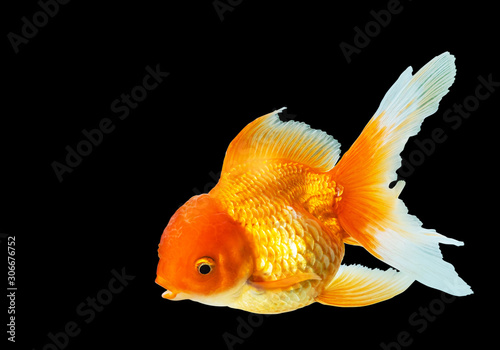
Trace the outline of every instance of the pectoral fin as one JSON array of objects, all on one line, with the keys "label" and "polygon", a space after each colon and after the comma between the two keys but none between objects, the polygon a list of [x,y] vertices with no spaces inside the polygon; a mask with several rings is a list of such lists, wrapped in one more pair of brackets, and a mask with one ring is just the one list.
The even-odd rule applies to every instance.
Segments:
[{"label": "pectoral fin", "polygon": [[414,279],[403,273],[392,269],[384,271],[376,269],[370,269],[360,265],[341,265],[334,280],[316,299],[317,302],[328,305],[344,307],[357,307],[371,305],[391,298],[401,293],[411,285]]},{"label": "pectoral fin", "polygon": [[265,290],[287,289],[301,282],[308,280],[322,280],[317,274],[313,273],[298,273],[298,274],[288,277],[281,279],[270,281],[253,281],[249,280],[248,284],[250,284],[258,289]]}]

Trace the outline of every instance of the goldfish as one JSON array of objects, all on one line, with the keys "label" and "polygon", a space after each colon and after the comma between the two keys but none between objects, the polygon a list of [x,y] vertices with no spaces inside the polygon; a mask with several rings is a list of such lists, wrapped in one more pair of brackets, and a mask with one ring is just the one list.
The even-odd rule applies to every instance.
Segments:
[{"label": "goldfish", "polygon": [[[213,306],[226,306],[254,313],[271,314],[289,312],[317,302],[326,305],[341,307],[361,307],[387,300],[401,294],[415,281],[455,296],[465,296],[474,292],[457,273],[453,265],[443,260],[439,244],[462,246],[463,242],[444,236],[431,229],[426,229],[418,218],[409,214],[406,206],[399,196],[405,185],[405,180],[398,180],[396,172],[402,162],[400,154],[409,138],[418,133],[423,120],[437,111],[439,103],[454,81],[456,72],[454,56],[446,52],[431,60],[413,76],[411,67],[407,68],[389,89],[373,116],[347,152],[340,157],[340,144],[331,136],[304,123],[292,120],[280,121],[279,114],[283,108],[258,118],[246,126],[230,143],[225,156],[219,181],[210,192],[192,197],[174,213],[163,232],[159,245],[156,283],[164,288],[163,297],[170,300],[190,300]],[[360,246],[390,267],[386,270],[374,269],[357,264],[343,265],[345,244]]]}]

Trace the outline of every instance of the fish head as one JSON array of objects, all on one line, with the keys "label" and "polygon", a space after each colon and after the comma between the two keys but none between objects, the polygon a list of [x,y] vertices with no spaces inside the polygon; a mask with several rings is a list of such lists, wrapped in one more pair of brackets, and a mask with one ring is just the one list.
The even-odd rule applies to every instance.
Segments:
[{"label": "fish head", "polygon": [[205,304],[221,306],[230,304],[230,298],[237,297],[238,293],[244,286],[251,275],[254,259],[244,227],[235,221],[221,206],[219,202],[208,194],[193,197],[177,210],[170,220],[162,235],[158,251],[160,259],[158,265],[156,283],[168,290],[161,295],[166,299],[175,300],[191,299]]}]

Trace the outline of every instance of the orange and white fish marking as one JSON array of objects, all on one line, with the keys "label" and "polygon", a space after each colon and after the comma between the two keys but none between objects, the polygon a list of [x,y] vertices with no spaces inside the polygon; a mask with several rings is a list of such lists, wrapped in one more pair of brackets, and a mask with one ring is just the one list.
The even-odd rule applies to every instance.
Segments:
[{"label": "orange and white fish marking", "polygon": [[[162,296],[172,300],[189,299],[211,305],[232,307],[256,313],[283,313],[317,302],[328,305],[351,307],[370,305],[393,297],[403,292],[416,280],[428,286],[459,296],[471,294],[472,290],[457,274],[453,266],[442,259],[439,244],[464,244],[425,228],[416,217],[408,214],[406,206],[398,197],[404,186],[403,180],[390,189],[389,184],[397,179],[396,171],[401,165],[400,153],[408,139],[417,133],[423,120],[437,110],[439,102],[453,82],[455,73],[454,57],[446,52],[432,60],[413,76],[411,67],[405,70],[383,99],[378,109],[357,140],[338,162],[341,145],[327,134],[296,121],[281,122],[278,116],[279,110],[261,117],[246,126],[229,145],[218,184],[209,193],[193,197],[173,215],[161,238],[156,282],[167,290]],[[378,270],[356,265],[341,265],[344,254],[344,243],[360,245],[373,255],[396,269]]]}]

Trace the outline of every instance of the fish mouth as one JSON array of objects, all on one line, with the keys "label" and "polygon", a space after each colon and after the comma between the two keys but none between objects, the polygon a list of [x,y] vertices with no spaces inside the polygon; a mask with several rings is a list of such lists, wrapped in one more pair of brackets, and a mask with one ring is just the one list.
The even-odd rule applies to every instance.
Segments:
[{"label": "fish mouth", "polygon": [[173,291],[173,290],[168,287],[167,288],[167,283],[165,279],[164,280],[161,276],[157,276],[156,280],[155,281],[157,284],[166,289],[166,291],[162,293],[162,297],[166,299],[172,300],[176,297],[178,293]]}]

